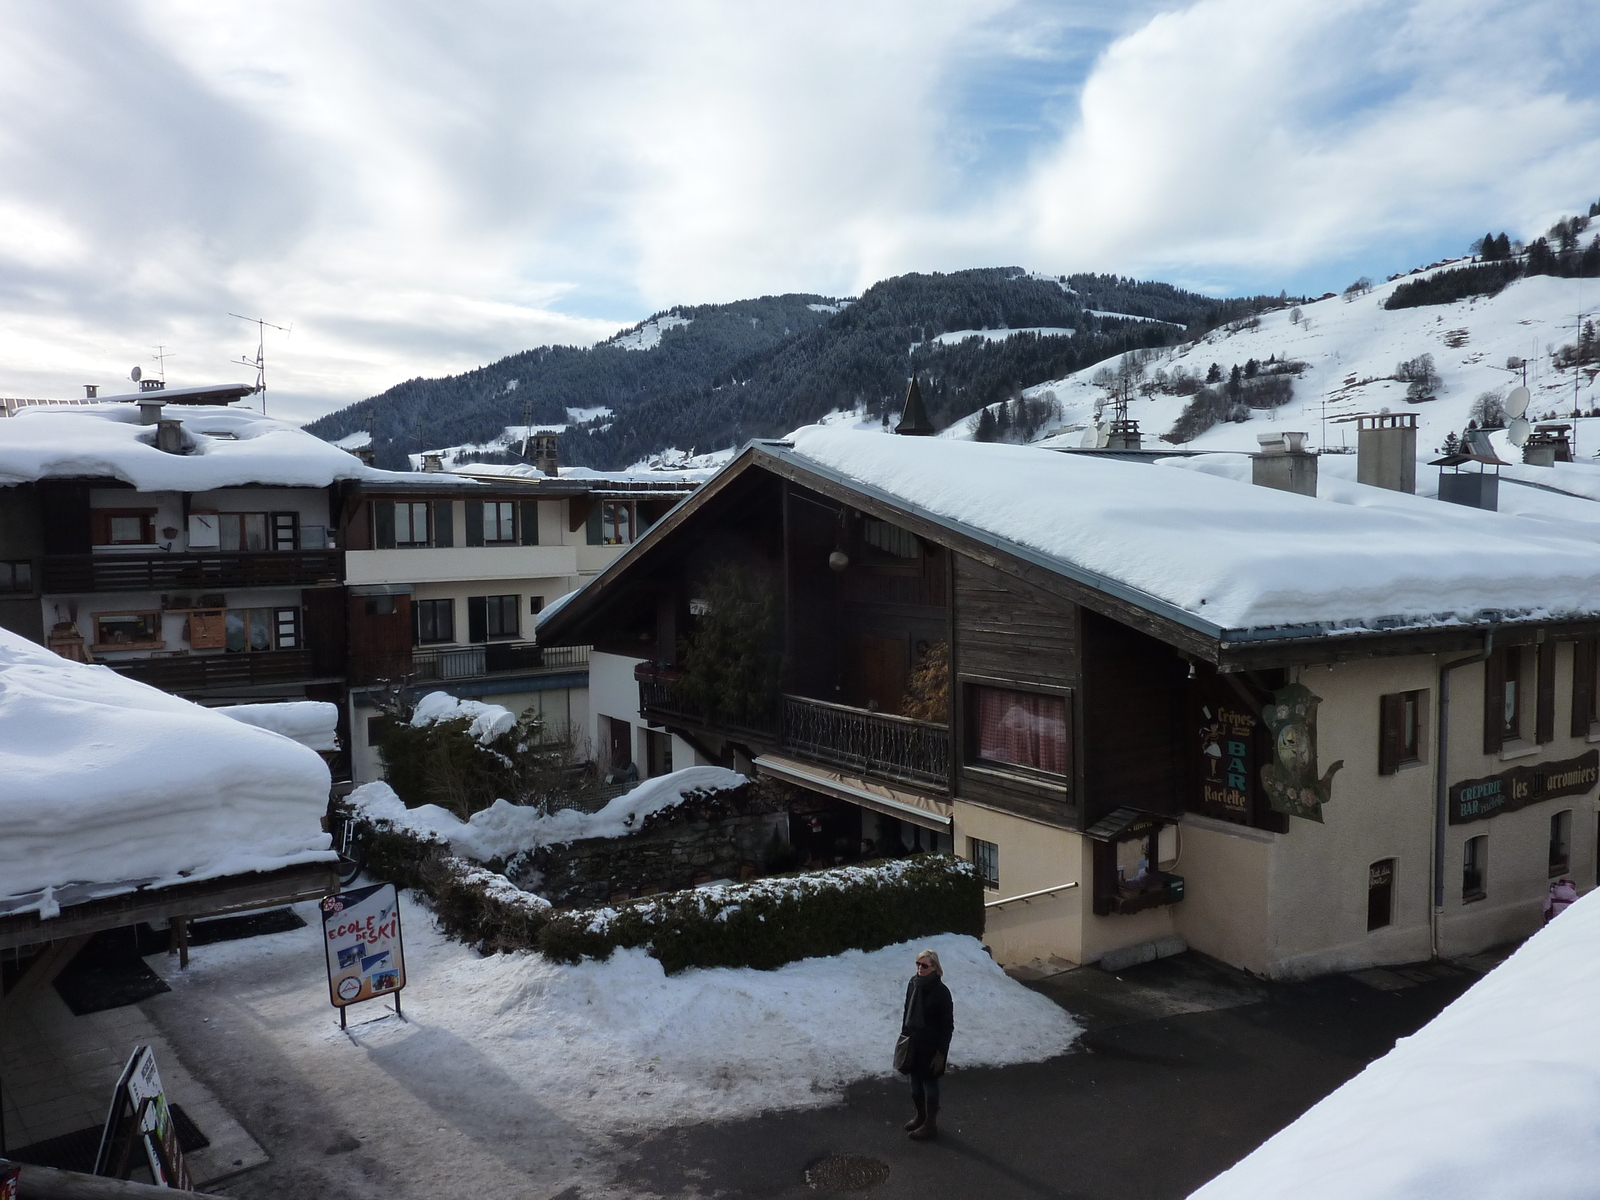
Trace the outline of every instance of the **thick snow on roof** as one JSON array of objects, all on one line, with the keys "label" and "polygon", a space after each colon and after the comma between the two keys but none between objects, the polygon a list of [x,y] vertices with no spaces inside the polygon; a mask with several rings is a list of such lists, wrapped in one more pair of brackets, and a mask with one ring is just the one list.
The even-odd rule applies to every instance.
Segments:
[{"label": "thick snow on roof", "polygon": [[1595,1123],[1596,1097],[1600,1095],[1600,958],[1593,951],[1600,934],[1600,896],[1591,891],[1429,1023],[1233,1167],[1193,1194],[1192,1200],[1241,1200],[1278,1195],[1303,1200],[1504,1200],[1594,1195],[1600,1172],[1600,1130]]},{"label": "thick snow on roof", "polygon": [[116,478],[142,491],[199,491],[252,484],[323,487],[342,479],[405,481],[416,477],[367,467],[352,455],[292,425],[249,410],[222,406],[167,406],[162,417],[182,421],[186,454],[171,454],[155,448],[157,426],[141,425],[138,407],[128,404],[106,404],[71,408],[25,409],[5,421],[0,438],[0,485],[64,476]]},{"label": "thick snow on roof", "polygon": [[1549,523],[1344,484],[1369,495],[1337,504],[1204,474],[1015,446],[929,438],[882,437],[810,427],[793,434],[794,455],[932,514],[1107,578],[1225,630],[1308,625],[1345,629],[1382,628],[1469,620],[1490,609],[1530,619],[1600,613],[1600,563],[1588,528],[1566,534]]},{"label": "thick snow on roof", "polygon": [[247,724],[118,675],[107,667],[73,663],[0,628],[0,913],[37,910],[51,916],[56,905],[129,890],[146,883],[160,885],[257,871],[334,858],[320,823],[327,805],[330,772],[318,754],[277,733]]},{"label": "thick snow on roof", "polygon": [[278,733],[315,751],[333,751],[338,749],[337,729],[339,714],[339,707],[331,702],[308,701],[280,702],[222,706],[211,710],[244,724]]}]

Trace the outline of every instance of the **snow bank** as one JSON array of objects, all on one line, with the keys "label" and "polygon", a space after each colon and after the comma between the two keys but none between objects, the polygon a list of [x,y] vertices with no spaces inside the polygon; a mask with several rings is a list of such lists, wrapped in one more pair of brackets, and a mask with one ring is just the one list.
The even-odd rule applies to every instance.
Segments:
[{"label": "snow bank", "polygon": [[297,701],[217,707],[211,710],[239,722],[283,735],[314,751],[333,751],[339,748],[337,738],[338,706],[329,702]]},{"label": "snow bank", "polygon": [[450,1109],[464,1128],[554,1111],[581,1128],[605,1131],[657,1128],[838,1102],[846,1086],[861,1079],[892,1077],[892,1052],[914,954],[926,945],[939,953],[954,1000],[955,1032],[950,1053],[953,1086],[966,1068],[1042,1060],[1067,1051],[1080,1029],[1060,1007],[1008,978],[972,937],[941,935],[883,949],[794,962],[776,970],[690,969],[670,976],[642,950],[618,950],[609,961],[564,966],[525,952],[484,956],[441,935],[411,892],[402,898],[408,981],[404,1023],[391,1019],[357,1025],[366,1014],[352,1010],[352,1038],[340,1034],[318,983],[317,916],[307,908],[311,929],[207,947],[182,974],[161,958],[149,960],[175,988],[212,992],[256,1017],[255,1034],[314,1074],[342,1081],[374,1059],[383,1064],[384,1082],[451,1096]]},{"label": "snow bank", "polygon": [[142,491],[182,490],[199,491],[257,483],[322,488],[342,479],[406,481],[410,476],[366,466],[352,455],[292,425],[249,410],[220,406],[167,405],[162,416],[181,421],[186,453],[178,456],[155,448],[156,426],[139,424],[139,409],[133,404],[106,404],[64,408],[23,410],[6,422],[4,439],[0,441],[0,485],[56,477],[107,477],[119,479]]},{"label": "snow bank", "polygon": [[1388,628],[1472,619],[1487,608],[1531,619],[1600,614],[1600,566],[1587,530],[1571,535],[1546,522],[1452,505],[1362,487],[1363,502],[1335,504],[1187,470],[1172,470],[1027,447],[926,438],[881,438],[808,426],[792,436],[795,456],[934,515],[1109,578],[1226,630],[1314,624],[1343,629]]},{"label": "snow bank", "polygon": [[[333,859],[321,826],[331,777],[319,755],[282,737],[117,675],[107,667],[73,663],[0,628],[0,897],[0,910],[51,912],[55,903],[130,890],[142,883],[169,884]],[[56,896],[67,885],[98,885]]]},{"label": "snow bank", "polygon": [[442,721],[470,718],[469,735],[481,744],[486,745],[516,727],[517,717],[502,706],[476,701],[459,699],[443,691],[435,691],[421,698],[416,705],[410,724],[414,727],[423,727]]},{"label": "snow bank", "polygon": [[1600,1172],[1600,1130],[1594,1119],[1600,1103],[1600,1031],[1594,1016],[1600,1005],[1600,893],[1591,891],[1429,1023],[1232,1168],[1194,1193],[1193,1200],[1240,1200],[1282,1196],[1305,1200],[1508,1200],[1594,1195]]},{"label": "snow bank", "polygon": [[617,838],[638,830],[648,816],[676,806],[693,793],[737,788],[748,782],[745,776],[720,767],[697,766],[650,779],[612,800],[593,815],[569,808],[544,815],[537,808],[512,804],[502,799],[464,822],[440,806],[426,805],[408,809],[387,783],[375,782],[358,787],[349,795],[352,806],[369,818],[425,838],[433,837],[449,844],[454,853],[483,862],[510,857],[540,847],[593,838]]}]

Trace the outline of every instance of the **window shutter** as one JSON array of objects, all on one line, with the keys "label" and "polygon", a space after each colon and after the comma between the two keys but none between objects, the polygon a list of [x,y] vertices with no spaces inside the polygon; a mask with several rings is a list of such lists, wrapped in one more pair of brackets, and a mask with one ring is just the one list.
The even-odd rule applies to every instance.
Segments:
[{"label": "window shutter", "polygon": [[1571,731],[1572,737],[1587,737],[1590,730],[1590,717],[1593,707],[1597,665],[1596,658],[1597,641],[1593,639],[1584,639],[1574,643],[1574,668],[1572,694]]},{"label": "window shutter", "polygon": [[1536,656],[1537,677],[1536,682],[1536,727],[1535,740],[1539,745],[1554,741],[1555,711],[1555,643],[1547,636],[1546,641],[1538,645]]},{"label": "window shutter", "polygon": [[377,549],[395,549],[395,532],[394,503],[389,501],[377,501],[372,505],[375,524],[375,543]]},{"label": "window shutter", "polygon": [[453,502],[446,500],[432,503],[433,547],[453,547]]},{"label": "window shutter", "polygon": [[525,500],[520,502],[520,541],[522,546],[535,546],[539,544],[538,521],[538,501]]},{"label": "window shutter", "polygon": [[105,545],[110,543],[109,522],[107,514],[100,510],[91,510],[90,517],[91,540],[93,545]]},{"label": "window shutter", "polygon": [[483,502],[468,500],[466,504],[466,546],[471,547],[482,547],[484,543],[483,510]]},{"label": "window shutter", "polygon": [[1502,732],[1504,725],[1504,694],[1505,658],[1503,650],[1496,650],[1484,664],[1484,708],[1483,753],[1488,754],[1498,754],[1502,748]]},{"label": "window shutter", "polygon": [[272,538],[272,548],[276,551],[292,551],[299,548],[299,514],[294,512],[275,512],[270,515]]},{"label": "window shutter", "polygon": [[602,545],[601,505],[596,504],[588,515],[586,525],[586,540],[588,545]]},{"label": "window shutter", "polygon": [[1391,775],[1397,772],[1403,744],[1404,694],[1387,694],[1380,696],[1380,736],[1378,770],[1380,775]]},{"label": "window shutter", "polygon": [[488,641],[487,597],[478,596],[467,598],[468,616],[468,641],[474,643],[483,643]]}]

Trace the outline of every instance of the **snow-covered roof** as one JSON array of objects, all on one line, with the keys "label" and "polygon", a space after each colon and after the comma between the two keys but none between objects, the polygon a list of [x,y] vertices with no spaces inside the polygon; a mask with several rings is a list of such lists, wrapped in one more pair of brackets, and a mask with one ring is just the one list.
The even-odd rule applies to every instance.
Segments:
[{"label": "snow-covered roof", "polygon": [[[296,427],[249,410],[220,406],[168,406],[162,416],[181,422],[186,454],[172,454],[156,448],[157,426],[140,424],[140,413],[135,405],[111,403],[77,407],[24,409],[5,421],[0,440],[0,486],[49,478],[75,477],[114,478],[143,491],[198,491],[253,484],[320,488],[344,479],[403,482],[426,477],[369,468],[352,455]],[[163,393],[148,393],[142,399],[161,398]]]},{"label": "snow-covered roof", "polygon": [[1260,636],[1401,628],[1475,621],[1496,610],[1509,619],[1557,619],[1600,614],[1600,564],[1589,528],[1568,532],[1549,523],[1346,484],[1371,495],[1336,504],[1188,470],[1174,470],[1011,445],[875,436],[810,426],[761,449],[1006,548],[1228,641]]},{"label": "snow-covered roof", "polygon": [[701,467],[685,469],[655,469],[641,468],[629,470],[605,471],[579,467],[560,467],[556,477],[548,476],[536,467],[524,464],[468,463],[453,466],[448,473],[476,477],[540,482],[579,483],[594,487],[611,483],[623,485],[699,484],[716,474],[716,467]]},{"label": "snow-covered roof", "polygon": [[109,668],[72,662],[0,628],[0,913],[39,911],[49,917],[58,906],[132,890],[333,860],[321,823],[328,797],[330,771],[317,753],[278,733],[246,724],[117,674]]},{"label": "snow-covered roof", "polygon": [[1595,1096],[1600,1093],[1600,1033],[1593,1018],[1600,1000],[1600,958],[1592,950],[1600,936],[1600,894],[1592,892],[1574,904],[1434,1019],[1230,1169],[1194,1193],[1190,1200],[1242,1200],[1277,1195],[1302,1200],[1413,1200],[1424,1196],[1471,1200],[1593,1195],[1600,1172],[1600,1141],[1594,1122]]}]

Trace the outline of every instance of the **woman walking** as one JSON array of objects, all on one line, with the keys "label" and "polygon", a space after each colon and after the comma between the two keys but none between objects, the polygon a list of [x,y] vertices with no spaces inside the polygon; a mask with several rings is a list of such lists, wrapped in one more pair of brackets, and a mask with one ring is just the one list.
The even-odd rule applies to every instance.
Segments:
[{"label": "woman walking", "polygon": [[926,948],[916,956],[916,972],[908,984],[900,1040],[896,1047],[895,1065],[900,1072],[909,1075],[916,1116],[905,1125],[913,1140],[930,1140],[937,1137],[937,1118],[940,1108],[939,1079],[945,1071],[947,1055],[953,1032],[953,1008],[950,994],[942,979],[942,970],[937,953]]}]

